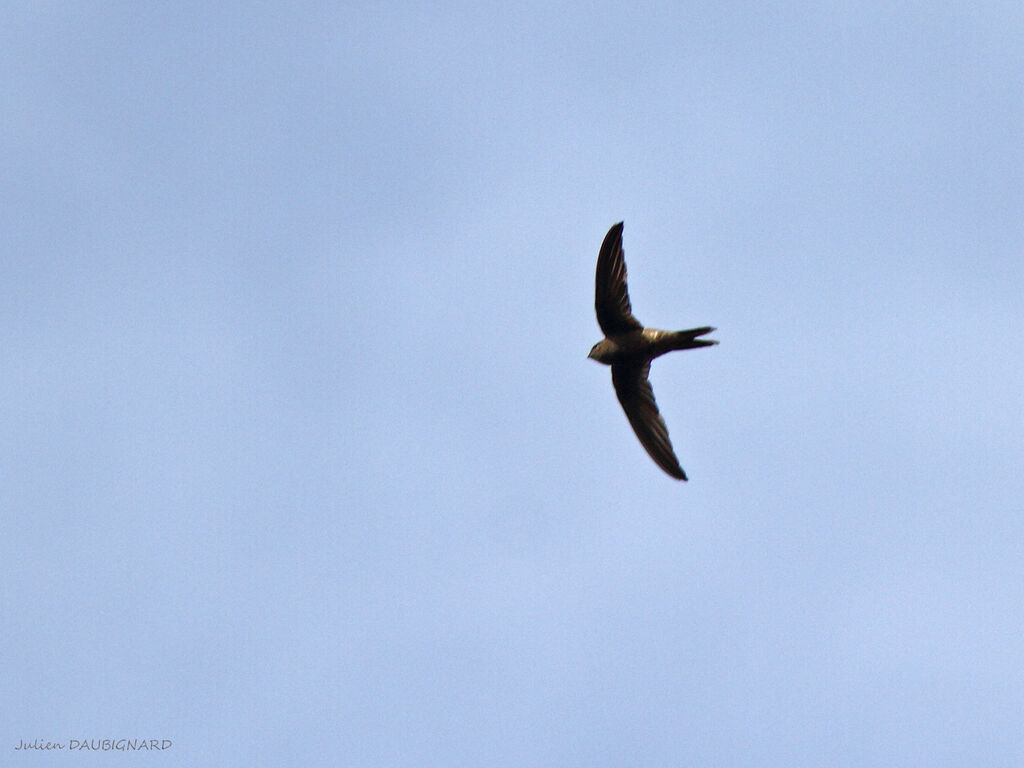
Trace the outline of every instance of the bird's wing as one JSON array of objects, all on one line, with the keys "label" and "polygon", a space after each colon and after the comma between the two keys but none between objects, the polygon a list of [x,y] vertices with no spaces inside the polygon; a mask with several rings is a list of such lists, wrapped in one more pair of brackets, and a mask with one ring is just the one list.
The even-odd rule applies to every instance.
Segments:
[{"label": "bird's wing", "polygon": [[676,457],[669,439],[667,427],[659,412],[648,377],[651,362],[641,365],[616,364],[612,366],[612,377],[617,396],[635,433],[650,456],[667,474],[684,482],[687,478]]},{"label": "bird's wing", "polygon": [[622,246],[622,237],[623,223],[619,222],[608,231],[601,247],[598,259],[596,273],[595,307],[598,321],[602,331],[607,336],[642,329],[642,325],[632,314],[627,287],[627,275]]}]

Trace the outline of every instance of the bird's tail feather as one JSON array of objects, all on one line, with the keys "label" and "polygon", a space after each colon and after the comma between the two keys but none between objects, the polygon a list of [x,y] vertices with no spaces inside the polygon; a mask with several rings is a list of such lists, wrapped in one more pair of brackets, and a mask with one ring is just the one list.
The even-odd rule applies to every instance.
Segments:
[{"label": "bird's tail feather", "polygon": [[697,338],[715,331],[714,327],[703,327],[699,328],[673,332],[669,348],[676,350],[690,349],[715,345],[719,342],[715,340],[703,339]]}]

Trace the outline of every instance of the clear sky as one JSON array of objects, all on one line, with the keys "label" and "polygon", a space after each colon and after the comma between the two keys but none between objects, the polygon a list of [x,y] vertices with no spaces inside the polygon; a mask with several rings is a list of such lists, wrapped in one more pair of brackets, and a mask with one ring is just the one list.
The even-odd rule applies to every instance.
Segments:
[{"label": "clear sky", "polygon": [[[3,3],[0,54],[0,764],[367,767],[1018,766],[1024,763],[1024,19],[1021,3],[556,3],[89,2]],[[594,261],[606,230],[621,219],[635,314],[657,328],[715,325],[721,346],[667,356],[652,367],[653,387],[690,483],[670,480],[642,451],[615,399],[608,370],[585,357],[600,335],[593,312]],[[15,750],[21,740],[172,739],[163,755],[42,755]]]}]

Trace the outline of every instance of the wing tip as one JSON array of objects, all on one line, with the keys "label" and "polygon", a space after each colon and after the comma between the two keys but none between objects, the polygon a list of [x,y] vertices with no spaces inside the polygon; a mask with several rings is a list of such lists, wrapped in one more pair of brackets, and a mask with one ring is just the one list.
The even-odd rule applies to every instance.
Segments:
[{"label": "wing tip", "polygon": [[664,469],[670,476],[677,480],[688,482],[688,478],[684,470],[677,464],[671,471],[667,468]]},{"label": "wing tip", "polygon": [[605,236],[605,244],[609,244],[617,239],[621,239],[622,232],[624,227],[624,222],[622,221],[612,225]]}]

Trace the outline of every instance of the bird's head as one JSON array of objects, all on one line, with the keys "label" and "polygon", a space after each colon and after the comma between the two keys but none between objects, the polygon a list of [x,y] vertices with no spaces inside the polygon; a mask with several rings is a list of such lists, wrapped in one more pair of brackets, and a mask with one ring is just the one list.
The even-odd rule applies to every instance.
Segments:
[{"label": "bird's head", "polygon": [[603,363],[607,363],[605,358],[607,343],[603,340],[593,346],[588,355],[588,358]]}]

